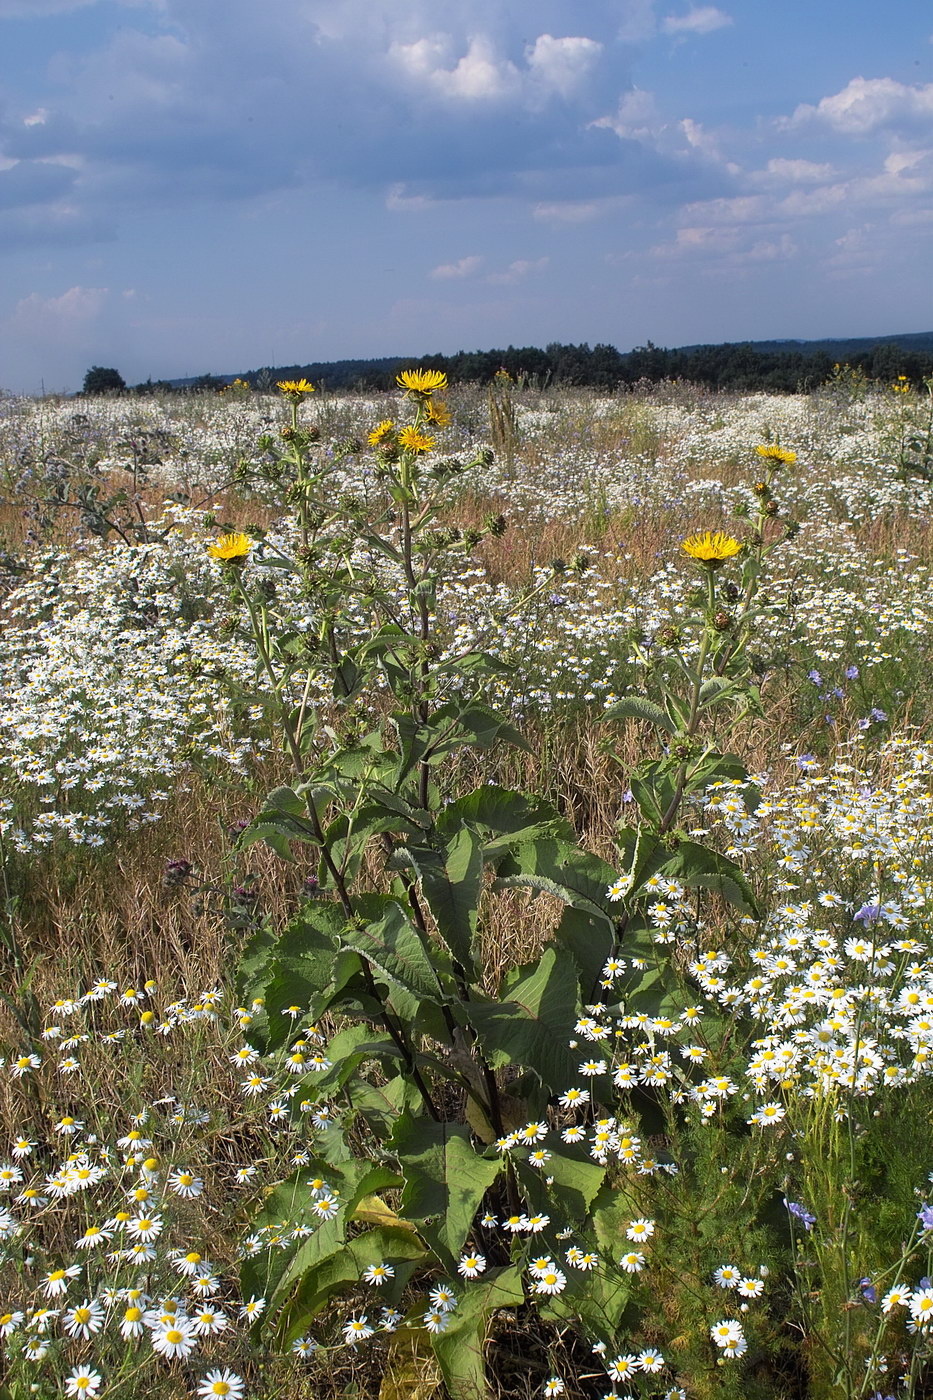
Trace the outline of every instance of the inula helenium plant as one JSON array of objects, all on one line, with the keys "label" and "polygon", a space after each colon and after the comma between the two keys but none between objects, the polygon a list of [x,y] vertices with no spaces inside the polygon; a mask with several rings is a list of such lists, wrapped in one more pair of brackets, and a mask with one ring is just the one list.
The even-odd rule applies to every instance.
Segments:
[{"label": "inula helenium plant", "polygon": [[389,398],[332,397],[302,378],[261,397],[242,385],[202,403],[104,401],[76,423],[72,406],[0,405],[5,472],[2,751],[4,1146],[0,1152],[0,1394],[26,1396],[364,1397],[381,1400],[544,1396],[759,1400],[924,1396],[932,1335],[933,747],[926,737],[931,626],[928,475],[916,465],[929,407],[908,385],[786,399],[693,398],[685,388],[603,400],[500,381],[489,395],[413,366]]}]

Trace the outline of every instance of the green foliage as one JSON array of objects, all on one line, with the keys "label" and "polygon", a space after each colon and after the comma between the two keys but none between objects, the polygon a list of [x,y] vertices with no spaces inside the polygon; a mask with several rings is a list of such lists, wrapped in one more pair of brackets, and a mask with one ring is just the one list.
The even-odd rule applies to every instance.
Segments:
[{"label": "green foliage", "polygon": [[124,391],[127,387],[124,379],[116,369],[97,366],[93,366],[86,372],[82,387],[82,393],[86,395],[97,395]]},{"label": "green foliage", "polygon": [[[740,1396],[739,1366],[724,1378],[710,1336],[725,1307],[712,1275],[734,1253],[748,1271],[787,1255],[786,1160],[731,1100],[742,1045],[755,1031],[728,1002],[705,1015],[699,1043],[677,1064],[663,1039],[697,996],[686,967],[697,954],[667,934],[659,892],[693,910],[712,909],[724,932],[755,928],[763,906],[741,865],[696,827],[706,803],[724,794],[750,814],[761,797],[733,744],[745,719],[760,715],[759,672],[748,645],[767,604],[761,595],[771,556],[797,528],[782,512],[775,486],[789,462],[763,448],[747,540],[687,548],[699,576],[690,611],[651,641],[632,640],[647,679],[646,693],[627,694],[605,711],[607,749],[616,725],[637,726],[650,746],[630,774],[631,818],[618,826],[613,864],[583,848],[567,818],[538,796],[487,782],[461,791],[456,776],[505,747],[528,749],[522,729],[489,704],[489,681],[503,670],[487,644],[460,655],[439,632],[435,608],[445,569],[468,546],[465,533],[434,528],[444,499],[444,472],[429,470],[430,432],[443,417],[430,375],[414,372],[405,382],[413,421],[375,432],[378,496],[365,508],[335,503],[315,434],[302,426],[298,388],[279,444],[268,438],[261,473],[293,507],[297,546],[290,556],[266,547],[224,565],[226,582],[267,684],[291,779],[268,794],[239,846],[263,842],[284,861],[313,861],[316,890],[284,930],[258,929],[240,959],[240,995],[253,1006],[253,1044],[286,1054],[296,1011],[337,1027],[300,1110],[339,1101],[342,1119],[316,1136],[318,1187],[301,1172],[268,1202],[264,1218],[314,1219],[320,1179],[328,1179],[330,1207],[304,1239],[245,1264],[245,1286],[270,1290],[280,1336],[288,1339],[361,1287],[367,1268],[389,1266],[392,1284],[382,1296],[405,1316],[392,1347],[387,1394],[411,1376],[428,1339],[451,1400],[475,1400],[489,1391],[484,1354],[501,1309],[515,1310],[525,1328],[558,1328],[620,1352],[671,1331],[678,1368],[699,1400]],[[827,1180],[802,1174],[809,1201],[823,1200],[828,1230],[814,1253],[820,1307],[784,1298],[785,1312],[833,1357],[854,1283],[846,1252],[856,1237],[854,1212],[831,1213]],[[550,930],[535,960],[490,974],[484,959],[495,912],[519,898],[550,910]],[[782,1355],[781,1333],[764,1309],[748,1320],[747,1394],[777,1400],[781,1382],[763,1377],[762,1361]],[[645,1288],[639,1243],[655,1229],[651,1215],[665,1221],[662,1295]],[[270,580],[283,569],[299,577],[305,615],[300,630]],[[421,1311],[425,1292],[460,1272],[466,1277],[456,1308]],[[842,1139],[823,1123],[808,1130],[839,1179]],[[576,1103],[586,1107],[586,1126],[557,1133]],[[312,689],[334,697],[327,714],[305,703]],[[845,1363],[847,1398],[855,1400],[854,1363]],[[863,1365],[869,1343],[861,1332],[852,1343]],[[637,1069],[623,1059],[630,1031]]]}]

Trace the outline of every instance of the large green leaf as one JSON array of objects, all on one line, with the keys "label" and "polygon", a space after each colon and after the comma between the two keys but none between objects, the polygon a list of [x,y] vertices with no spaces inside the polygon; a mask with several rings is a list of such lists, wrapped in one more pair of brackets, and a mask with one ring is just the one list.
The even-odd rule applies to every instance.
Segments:
[{"label": "large green leaf", "polygon": [[589,912],[612,930],[615,916],[607,908],[607,887],[616,881],[616,871],[600,858],[562,840],[538,840],[516,847],[499,864],[495,888],[524,887],[552,894],[566,903]]},{"label": "large green leaf", "polygon": [[604,712],[602,719],[615,719],[632,718],[646,721],[672,735],[676,733],[676,729],[667,715],[661,707],[640,696],[627,696],[608,707]]},{"label": "large green leaf", "polygon": [[435,863],[424,862],[421,868],[421,886],[440,935],[454,959],[465,971],[470,980],[477,979],[473,953],[473,943],[476,933],[483,876],[483,848],[479,837],[468,826],[462,826],[449,841],[442,862],[439,858]]},{"label": "large green leaf", "polygon": [[712,849],[691,841],[681,841],[664,866],[673,878],[681,880],[688,887],[701,887],[711,890],[745,913],[761,919],[761,910],[754,892],[742,870],[734,862]]},{"label": "large green leaf", "polygon": [[443,998],[442,990],[423,936],[413,925],[397,901],[388,900],[381,917],[362,928],[347,927],[342,935],[344,944],[355,951],[383,976],[418,999],[437,1002]]},{"label": "large green leaf", "polygon": [[452,803],[437,815],[437,828],[440,834],[454,832],[462,825],[468,824],[482,834],[486,856],[544,837],[573,840],[573,829],[551,804],[540,798],[487,783]]},{"label": "large green leaf", "polygon": [[596,986],[606,962],[612,952],[615,942],[614,932],[601,914],[597,916],[585,910],[567,904],[554,933],[555,942],[569,951],[578,970],[584,1001],[592,1000]]},{"label": "large green leaf", "polygon": [[520,1307],[524,1300],[520,1269],[514,1265],[503,1269],[491,1270],[481,1281],[469,1283],[445,1331],[434,1338],[434,1347],[451,1400],[485,1400],[492,1393],[487,1382],[484,1355],[491,1317],[496,1310]]},{"label": "large green leaf", "polygon": [[576,969],[570,954],[563,949],[549,946],[536,963],[517,970],[501,999],[470,1002],[469,1015],[485,1055],[495,1067],[526,1068],[532,1071],[551,1092],[561,1092],[575,1081],[578,1057],[569,1048],[579,1007]]},{"label": "large green leaf", "polygon": [[405,1184],[398,1212],[405,1218],[416,1222],[422,1235],[435,1251],[445,1268],[453,1270],[465,1242],[473,1227],[476,1214],[484,1196],[503,1168],[502,1160],[482,1157],[473,1147],[469,1130],[457,1124],[440,1122],[406,1113],[400,1118],[388,1146],[398,1159]]},{"label": "large green leaf", "polygon": [[590,1205],[603,1185],[607,1170],[581,1153],[574,1154],[571,1148],[565,1147],[551,1152],[544,1172],[520,1160],[514,1162],[523,1197],[529,1209],[546,1210],[553,1201],[555,1188],[559,1196],[564,1224],[585,1222]]},{"label": "large green leaf", "polygon": [[596,1337],[612,1346],[618,1337],[623,1315],[632,1292],[632,1281],[625,1275],[613,1270],[596,1270],[579,1274],[571,1270],[567,1287],[563,1293],[547,1300],[541,1308],[543,1317],[569,1323],[579,1329],[581,1322],[588,1336]]},{"label": "large green leaf", "polygon": [[364,1270],[373,1265],[388,1263],[394,1267],[395,1276],[390,1285],[380,1290],[381,1302],[396,1304],[415,1267],[431,1259],[416,1231],[404,1229],[404,1222],[397,1226],[386,1223],[347,1239],[340,1249],[307,1269],[291,1291],[276,1320],[276,1334],[286,1344],[305,1331],[311,1321],[341,1293],[359,1284]]}]

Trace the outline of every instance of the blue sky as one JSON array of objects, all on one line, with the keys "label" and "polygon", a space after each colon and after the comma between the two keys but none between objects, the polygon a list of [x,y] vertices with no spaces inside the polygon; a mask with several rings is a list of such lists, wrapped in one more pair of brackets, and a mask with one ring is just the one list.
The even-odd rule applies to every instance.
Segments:
[{"label": "blue sky", "polygon": [[19,392],[76,388],[92,362],[117,366],[128,381],[327,359],[583,340],[617,345],[877,334],[933,329],[933,15],[929,0],[905,0],[889,12],[866,0],[380,0],[0,0],[0,387]]}]

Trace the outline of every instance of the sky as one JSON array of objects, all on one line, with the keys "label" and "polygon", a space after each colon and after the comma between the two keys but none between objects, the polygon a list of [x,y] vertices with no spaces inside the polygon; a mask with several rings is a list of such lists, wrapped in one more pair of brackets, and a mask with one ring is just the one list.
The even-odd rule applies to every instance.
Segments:
[{"label": "sky", "polygon": [[877,335],[933,330],[933,7],[928,0],[777,0],[239,0],[0,0],[0,388],[20,394],[78,389],[90,365],[115,366],[128,382],[330,360],[564,342],[678,345],[732,340]]}]

